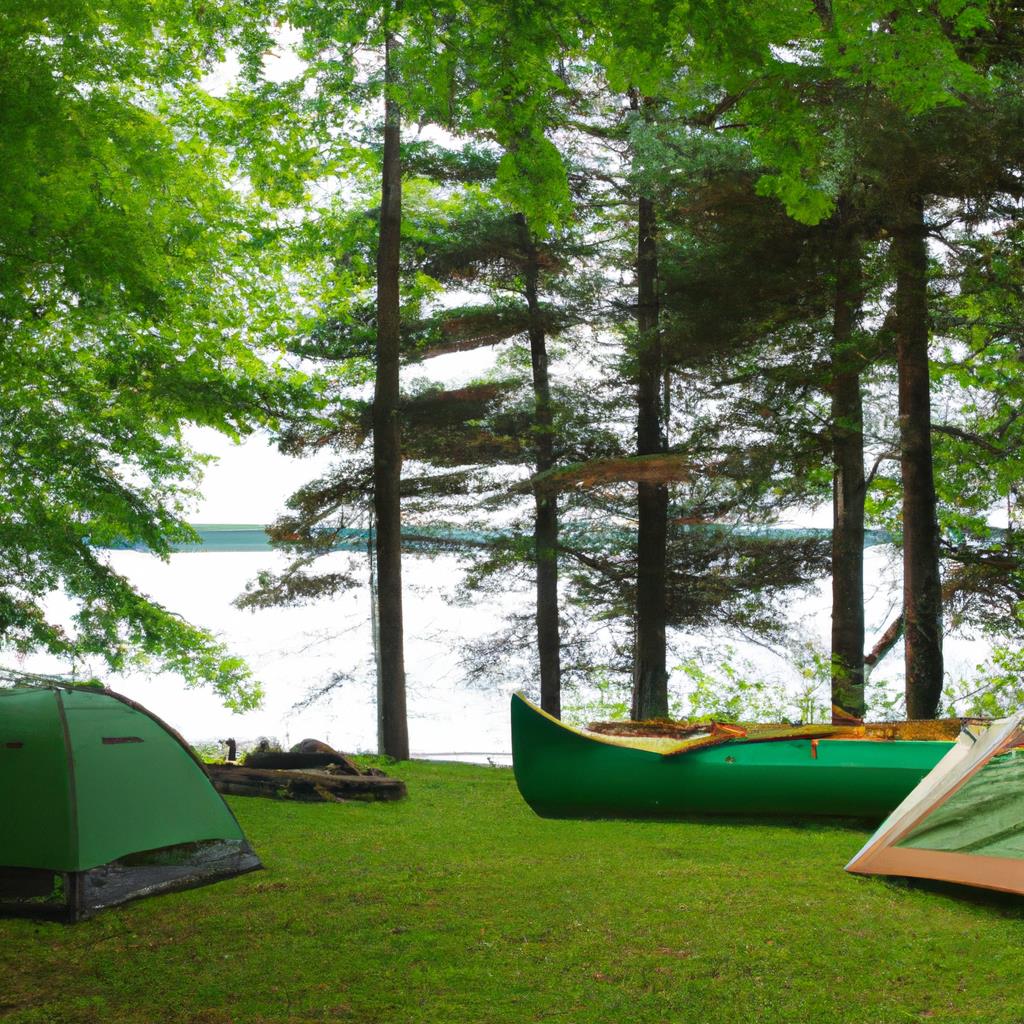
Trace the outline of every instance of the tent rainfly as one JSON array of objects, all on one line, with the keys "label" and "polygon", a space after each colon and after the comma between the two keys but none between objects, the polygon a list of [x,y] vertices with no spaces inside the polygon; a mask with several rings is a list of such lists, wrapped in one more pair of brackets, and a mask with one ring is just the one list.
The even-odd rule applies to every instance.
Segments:
[{"label": "tent rainfly", "polygon": [[993,723],[979,733],[975,727],[967,728],[950,751],[893,812],[845,868],[852,873],[896,875],[931,879],[1024,894],[1024,712]]},{"label": "tent rainfly", "polygon": [[54,686],[0,690],[0,914],[78,920],[105,907],[162,891],[192,887],[262,867],[231,811],[212,785],[202,764],[178,733],[137,704],[108,690]]}]

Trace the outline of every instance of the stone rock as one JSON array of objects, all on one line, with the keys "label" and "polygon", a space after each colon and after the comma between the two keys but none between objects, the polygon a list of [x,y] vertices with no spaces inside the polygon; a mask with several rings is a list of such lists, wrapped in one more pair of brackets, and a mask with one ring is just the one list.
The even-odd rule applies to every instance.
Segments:
[{"label": "stone rock", "polygon": [[306,738],[291,747],[289,752],[308,754],[316,753],[323,754],[340,754],[340,752],[326,743],[316,739]]}]

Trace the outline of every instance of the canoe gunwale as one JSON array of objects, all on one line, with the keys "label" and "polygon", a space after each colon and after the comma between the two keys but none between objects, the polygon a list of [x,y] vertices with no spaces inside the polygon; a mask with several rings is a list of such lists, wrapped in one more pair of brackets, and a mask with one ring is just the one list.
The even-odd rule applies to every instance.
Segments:
[{"label": "canoe gunwale", "polygon": [[[638,750],[673,758],[700,750],[732,744],[739,745],[762,744],[806,739],[817,740],[881,743],[906,742],[955,742],[956,735],[884,735],[883,730],[898,731],[909,726],[911,731],[918,723],[891,722],[833,726],[823,725],[765,727],[753,726],[764,730],[764,735],[755,734],[736,735],[734,726],[715,722],[709,723],[706,732],[677,737],[655,733],[648,735],[635,731],[621,733],[596,731],[591,727],[576,727],[556,718],[518,692],[513,699],[519,699],[534,712],[559,728],[585,739],[615,747]],[[978,719],[947,719],[942,721],[950,733],[955,723],[957,734]],[[653,728],[664,728],[664,723],[651,723]],[[624,723],[642,727],[645,723]]]}]

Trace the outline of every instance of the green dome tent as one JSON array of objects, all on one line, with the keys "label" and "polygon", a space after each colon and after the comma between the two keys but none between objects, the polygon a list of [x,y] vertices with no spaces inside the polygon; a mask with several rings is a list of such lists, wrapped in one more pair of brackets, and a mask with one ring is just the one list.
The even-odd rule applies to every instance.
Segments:
[{"label": "green dome tent", "polygon": [[200,761],[178,734],[138,704],[108,690],[54,686],[0,691],[0,913],[76,920],[109,905],[157,892],[194,886],[262,867],[230,810],[212,785]]}]

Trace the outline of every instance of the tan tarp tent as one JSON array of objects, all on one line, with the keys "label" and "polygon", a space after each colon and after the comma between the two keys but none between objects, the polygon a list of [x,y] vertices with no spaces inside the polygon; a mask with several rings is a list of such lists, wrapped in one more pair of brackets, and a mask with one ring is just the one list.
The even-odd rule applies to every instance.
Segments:
[{"label": "tan tarp tent", "polygon": [[1024,712],[984,727],[967,727],[953,748],[893,812],[846,867],[849,872],[928,878],[1024,894]]}]

